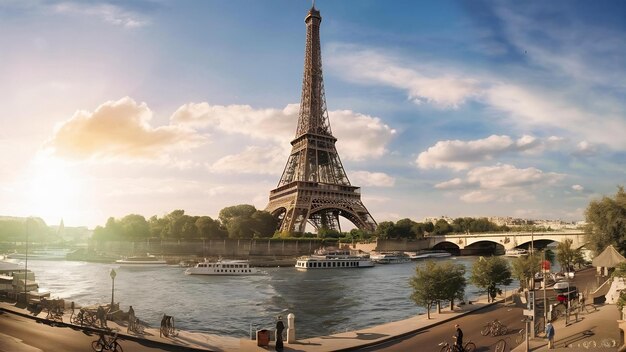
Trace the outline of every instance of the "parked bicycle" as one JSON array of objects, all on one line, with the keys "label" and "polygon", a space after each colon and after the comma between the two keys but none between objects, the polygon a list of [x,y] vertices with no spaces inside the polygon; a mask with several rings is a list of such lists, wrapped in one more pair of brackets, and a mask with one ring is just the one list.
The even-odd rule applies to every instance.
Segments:
[{"label": "parked bicycle", "polygon": [[139,334],[143,334],[145,328],[139,320],[138,318],[134,318],[133,320],[129,321],[128,325],[127,332],[132,333]]},{"label": "parked bicycle", "polygon": [[[459,352],[458,349],[455,344],[450,344],[446,341],[444,341],[438,344],[441,346],[440,352]],[[473,352],[476,350],[476,346],[471,340],[465,344],[464,347],[464,352]]]},{"label": "parked bicycle", "polygon": [[483,328],[481,331],[481,335],[486,336],[490,334],[495,337],[495,336],[504,335],[508,332],[508,330],[507,326],[502,323],[497,319],[494,319],[494,321],[487,322],[487,323]]},{"label": "parked bicycle", "polygon": [[118,334],[117,330],[112,337],[107,338],[104,333],[105,332],[101,332],[98,340],[92,342],[92,349],[97,352],[108,351],[119,352],[123,352],[121,345],[117,342]]},{"label": "parked bicycle", "polygon": [[174,317],[170,316],[164,314],[162,320],[161,319],[160,335],[161,337],[165,336],[166,337],[174,337],[178,335],[175,328],[174,321]]}]

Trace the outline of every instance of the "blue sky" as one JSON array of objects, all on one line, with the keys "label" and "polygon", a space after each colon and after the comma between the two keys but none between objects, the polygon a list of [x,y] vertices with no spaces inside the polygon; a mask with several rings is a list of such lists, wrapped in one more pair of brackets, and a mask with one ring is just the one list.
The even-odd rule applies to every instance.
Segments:
[{"label": "blue sky", "polygon": [[[245,203],[263,209],[283,170],[295,132],[302,79],[305,32],[304,18],[312,3],[294,0],[254,1],[35,1],[0,0],[0,96],[0,215],[41,216],[50,224],[95,226],[130,213],[161,216],[177,208],[190,214],[216,216],[222,207]],[[507,216],[541,219],[582,220],[588,201],[614,193],[626,179],[626,4],[622,1],[393,1],[316,1],[323,18],[321,27],[322,55],[327,104],[338,151],[352,184],[362,187],[362,199],[377,222],[409,218],[419,221],[428,216]]]}]

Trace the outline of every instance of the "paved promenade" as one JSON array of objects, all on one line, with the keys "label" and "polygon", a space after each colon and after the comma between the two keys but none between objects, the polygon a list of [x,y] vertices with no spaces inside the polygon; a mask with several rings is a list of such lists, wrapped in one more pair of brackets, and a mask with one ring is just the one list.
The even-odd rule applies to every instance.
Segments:
[{"label": "paved promenade", "polygon": [[[302,339],[297,339],[297,343],[285,344],[285,351],[331,351],[356,350],[361,347],[369,346],[384,342],[397,337],[407,335],[435,325],[441,324],[469,313],[491,305],[485,299],[455,308],[452,312],[448,308],[442,309],[442,313],[431,312],[431,319],[427,319],[425,314],[415,316],[405,320],[397,321],[360,330],[325,336]],[[126,334],[126,326],[109,321],[108,328],[119,329],[120,338],[125,338],[135,340],[144,339],[163,344],[165,350],[169,344],[184,347],[191,350],[228,351],[263,351],[274,350],[274,341],[270,341],[270,346],[262,347],[257,346],[257,341],[246,338],[239,338],[184,331],[180,331],[178,336],[171,338],[159,337],[159,328],[146,328],[143,335]],[[36,319],[44,319],[46,314],[42,312],[36,315],[11,303],[0,302],[0,309]],[[69,325],[70,315],[66,312],[63,318],[64,324]]]},{"label": "paved promenade", "polygon": [[[597,306],[597,310],[591,310],[580,315],[577,322],[574,316],[566,327],[564,319],[560,319],[553,323],[555,330],[555,348],[550,351],[559,350],[564,351],[587,350],[594,350],[600,347],[602,351],[617,351],[620,346],[620,331],[616,322],[619,317],[619,313],[616,305]],[[548,351],[546,338],[534,338],[529,341],[529,351]],[[526,351],[526,343],[524,341],[512,351],[519,352]],[[601,348],[603,342],[607,344],[605,348]]]}]

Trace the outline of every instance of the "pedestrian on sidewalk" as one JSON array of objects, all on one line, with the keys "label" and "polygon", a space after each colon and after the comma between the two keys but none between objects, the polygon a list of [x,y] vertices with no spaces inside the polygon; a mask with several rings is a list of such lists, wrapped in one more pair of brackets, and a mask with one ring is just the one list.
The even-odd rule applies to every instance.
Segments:
[{"label": "pedestrian on sidewalk", "polygon": [[106,328],[107,326],[107,321],[106,312],[105,312],[103,307],[100,305],[97,310],[97,318],[99,319],[100,325],[102,328]]},{"label": "pedestrian on sidewalk", "polygon": [[276,351],[281,352],[282,352],[284,347],[283,344],[283,338],[284,324],[282,321],[282,317],[278,315],[278,319],[276,323]]},{"label": "pedestrian on sidewalk", "polygon": [[548,339],[548,349],[553,349],[554,347],[554,339],[555,331],[554,327],[550,321],[549,320],[545,327],[546,338]]}]

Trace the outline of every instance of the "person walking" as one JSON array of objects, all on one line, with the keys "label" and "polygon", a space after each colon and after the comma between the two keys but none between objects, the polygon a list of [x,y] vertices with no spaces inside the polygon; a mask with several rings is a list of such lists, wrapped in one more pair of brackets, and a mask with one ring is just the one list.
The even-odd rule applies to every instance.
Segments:
[{"label": "person walking", "polygon": [[104,310],[103,306],[99,305],[97,310],[97,314],[96,314],[100,322],[100,324],[102,328],[106,328],[107,326],[106,312]]},{"label": "person walking", "polygon": [[554,327],[550,321],[549,320],[545,327],[546,338],[548,339],[548,349],[553,349],[554,347],[554,339],[555,331]]},{"label": "person walking", "polygon": [[281,316],[278,316],[278,319],[276,323],[276,351],[281,352],[282,352],[284,347],[283,344],[283,332],[285,328],[283,321]]},{"label": "person walking", "polygon": [[463,344],[463,332],[461,329],[459,324],[455,324],[456,333],[452,336],[455,340],[455,347],[456,351],[462,352],[464,351]]},{"label": "person walking", "polygon": [[135,327],[136,321],[135,314],[134,310],[132,306],[129,307],[128,316],[128,321],[127,332],[132,332],[136,331],[136,325]]}]

